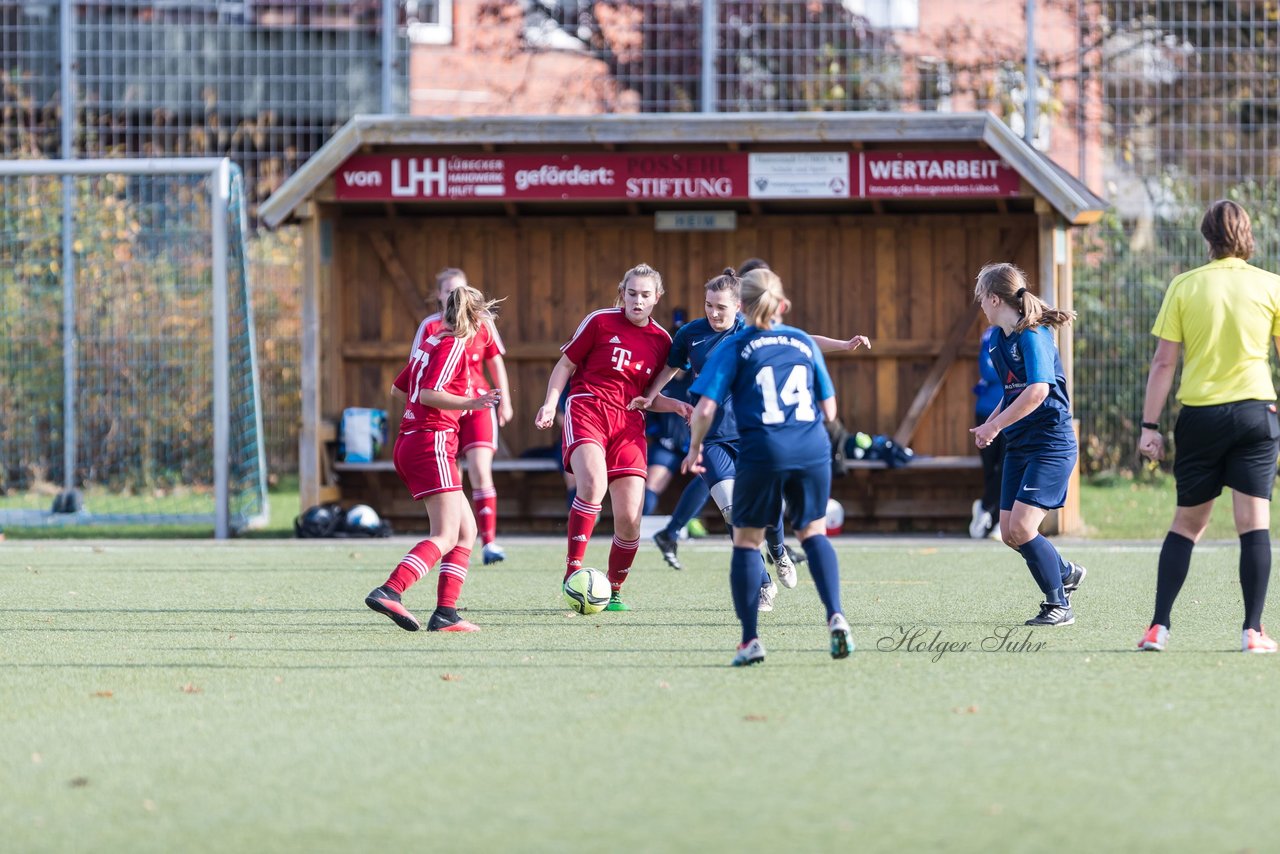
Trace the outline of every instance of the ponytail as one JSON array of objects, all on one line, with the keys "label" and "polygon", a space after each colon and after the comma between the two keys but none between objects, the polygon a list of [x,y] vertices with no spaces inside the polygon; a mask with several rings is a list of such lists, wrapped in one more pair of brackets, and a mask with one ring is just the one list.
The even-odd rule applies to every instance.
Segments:
[{"label": "ponytail", "polygon": [[1019,332],[1037,326],[1058,328],[1074,320],[1076,312],[1052,307],[1028,290],[1025,273],[1015,265],[1008,263],[994,263],[983,266],[977,277],[974,295],[977,302],[990,295],[996,296],[1019,312],[1021,318],[1012,331]]},{"label": "ponytail", "polygon": [[1029,291],[1022,295],[1022,304],[1023,318],[1015,327],[1015,331],[1019,332],[1037,326],[1044,326],[1056,329],[1073,321],[1076,316],[1076,312],[1059,309],[1051,306]]},{"label": "ponytail", "polygon": [[761,329],[768,329],[772,327],[786,299],[780,278],[771,270],[764,268],[757,268],[741,279],[740,289],[743,313],[749,325]]},{"label": "ponytail", "polygon": [[483,324],[492,320],[494,309],[501,300],[486,301],[483,294],[478,290],[468,285],[463,285],[454,289],[449,295],[444,308],[444,322],[451,334],[465,342],[474,336]]}]

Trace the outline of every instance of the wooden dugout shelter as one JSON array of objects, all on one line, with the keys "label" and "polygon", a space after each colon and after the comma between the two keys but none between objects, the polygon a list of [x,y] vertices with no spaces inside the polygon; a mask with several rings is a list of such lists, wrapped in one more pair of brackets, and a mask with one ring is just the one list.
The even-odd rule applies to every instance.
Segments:
[{"label": "wooden dugout shelter", "polygon": [[[505,298],[498,323],[506,344],[515,421],[503,429],[498,478],[504,528],[527,527],[565,516],[560,476],[533,463],[500,462],[558,438],[531,425],[559,349],[589,310],[612,305],[621,273],[643,260],[663,273],[666,292],[654,316],[670,328],[674,309],[700,317],[704,281],[750,256],[763,257],[780,274],[795,307],[788,321],[829,337],[871,336],[873,349],[828,356],[843,421],[851,431],[888,435],[915,450],[918,461],[897,470],[865,462],[832,483],[853,530],[963,530],[981,483],[980,464],[971,440],[977,347],[984,321],[972,298],[973,276],[988,261],[1013,261],[1027,271],[1034,290],[1053,305],[1072,306],[1070,228],[1096,221],[1105,203],[987,113],[818,113],[457,118],[360,116],[351,120],[262,206],[266,224],[301,223],[304,261],[300,491],[304,508],[324,500],[366,501],[394,520],[426,521],[391,471],[389,447],[376,463],[332,467],[333,426],[347,406],[386,408],[395,430],[400,411],[388,392],[420,319],[435,309],[435,272],[458,266],[488,295]],[[1069,326],[1059,342],[1070,383],[1072,346]],[[1072,528],[1076,512],[1069,506],[1053,524]]]}]

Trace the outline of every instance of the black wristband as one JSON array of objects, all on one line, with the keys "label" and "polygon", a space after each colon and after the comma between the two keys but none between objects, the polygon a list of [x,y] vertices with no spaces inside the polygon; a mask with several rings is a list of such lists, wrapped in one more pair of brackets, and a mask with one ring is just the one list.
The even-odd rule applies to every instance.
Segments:
[{"label": "black wristband", "polygon": [[1143,421],[1140,425],[1143,429],[1160,430],[1160,425],[1155,422],[1149,422]]}]

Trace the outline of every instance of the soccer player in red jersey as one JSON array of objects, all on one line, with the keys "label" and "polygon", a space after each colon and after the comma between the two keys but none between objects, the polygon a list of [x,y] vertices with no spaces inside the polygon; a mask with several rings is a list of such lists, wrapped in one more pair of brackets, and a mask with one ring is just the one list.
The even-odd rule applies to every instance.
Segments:
[{"label": "soccer player in red jersey", "polygon": [[463,495],[457,463],[459,419],[463,412],[481,411],[501,405],[502,389],[492,389],[475,396],[466,359],[469,342],[490,319],[492,306],[477,289],[465,285],[455,288],[446,300],[442,330],[421,342],[393,384],[408,397],[392,457],[397,473],[415,499],[425,500],[432,535],[415,545],[400,561],[385,582],[366,597],[366,606],[391,618],[403,630],[418,631],[420,621],[402,605],[401,595],[440,561],[436,607],[427,624],[428,631],[471,632],[479,628],[457,615],[456,602],[466,577],[477,523]]},{"label": "soccer player in red jersey", "polygon": [[[498,428],[507,424],[514,415],[509,396],[504,396],[497,407],[465,412],[459,418],[458,445],[467,462],[467,476],[472,488],[473,508],[482,544],[483,563],[487,565],[505,560],[505,551],[495,542],[497,522],[497,498],[492,471],[492,463],[497,447]],[[480,395],[494,387],[504,389],[509,387],[504,359],[505,347],[490,317],[467,342],[465,357],[473,391]],[[444,325],[443,310],[450,293],[455,289],[468,284],[465,272],[456,268],[446,268],[436,275],[440,311],[427,317],[420,325],[414,339],[413,350],[419,349],[422,342],[441,331]]]},{"label": "soccer player in red jersey", "polygon": [[[612,501],[614,532],[607,572],[613,591],[607,611],[626,611],[619,592],[630,570],[638,546],[647,463],[644,416],[637,403],[656,373],[664,367],[672,337],[650,316],[664,292],[660,273],[643,263],[627,271],[619,285],[616,307],[593,312],[582,321],[550,375],[546,397],[534,420],[539,430],[552,427],[561,393],[568,387],[564,418],[562,446],[565,468],[576,476],[577,491],[568,520],[568,545],[565,577],[580,568],[606,489]],[[692,407],[658,394],[650,409],[680,413],[687,421]]]}]

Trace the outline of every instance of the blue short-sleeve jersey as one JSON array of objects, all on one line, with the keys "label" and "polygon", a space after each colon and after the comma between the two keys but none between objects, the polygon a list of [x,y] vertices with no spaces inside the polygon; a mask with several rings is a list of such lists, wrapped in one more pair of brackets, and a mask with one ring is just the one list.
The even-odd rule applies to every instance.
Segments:
[{"label": "blue short-sleeve jersey", "polygon": [[[685,370],[692,378],[701,375],[712,352],[728,339],[742,330],[746,323],[740,314],[732,326],[722,331],[715,331],[704,317],[686,324],[677,331],[668,358],[667,365]],[[737,442],[739,435],[732,400],[721,401],[714,421],[704,442],[708,444]],[[696,403],[691,394],[690,403]]]},{"label": "blue short-sleeve jersey", "polygon": [[972,390],[976,397],[975,406],[976,419],[983,423],[1000,404],[1003,398],[1003,385],[993,363],[991,351],[994,347],[995,335],[999,330],[996,326],[990,326],[984,332],[981,338],[978,356],[979,374],[979,381]]},{"label": "blue short-sleeve jersey", "polygon": [[731,398],[739,428],[739,464],[781,471],[805,468],[830,461],[830,444],[819,402],[834,396],[834,389],[819,348],[803,330],[781,325],[766,330],[748,326],[717,347],[690,392],[705,396],[722,405]]},{"label": "blue short-sleeve jersey", "polygon": [[[670,412],[646,412],[646,435],[663,447],[673,452],[686,453],[688,446],[690,433],[688,424],[679,414]],[[692,375],[687,373],[683,376],[674,378],[661,390],[665,396],[684,402],[689,400],[688,390],[694,379]]]},{"label": "blue short-sleeve jersey", "polygon": [[1002,378],[1004,392],[1002,405],[1005,410],[1030,384],[1045,383],[1049,384],[1049,394],[1039,408],[1003,430],[1008,444],[1026,450],[1058,450],[1075,449],[1076,442],[1071,423],[1070,403],[1066,389],[1065,375],[1051,329],[1044,327],[1034,327],[1006,336],[1000,328],[996,330],[988,347],[997,375]]}]

